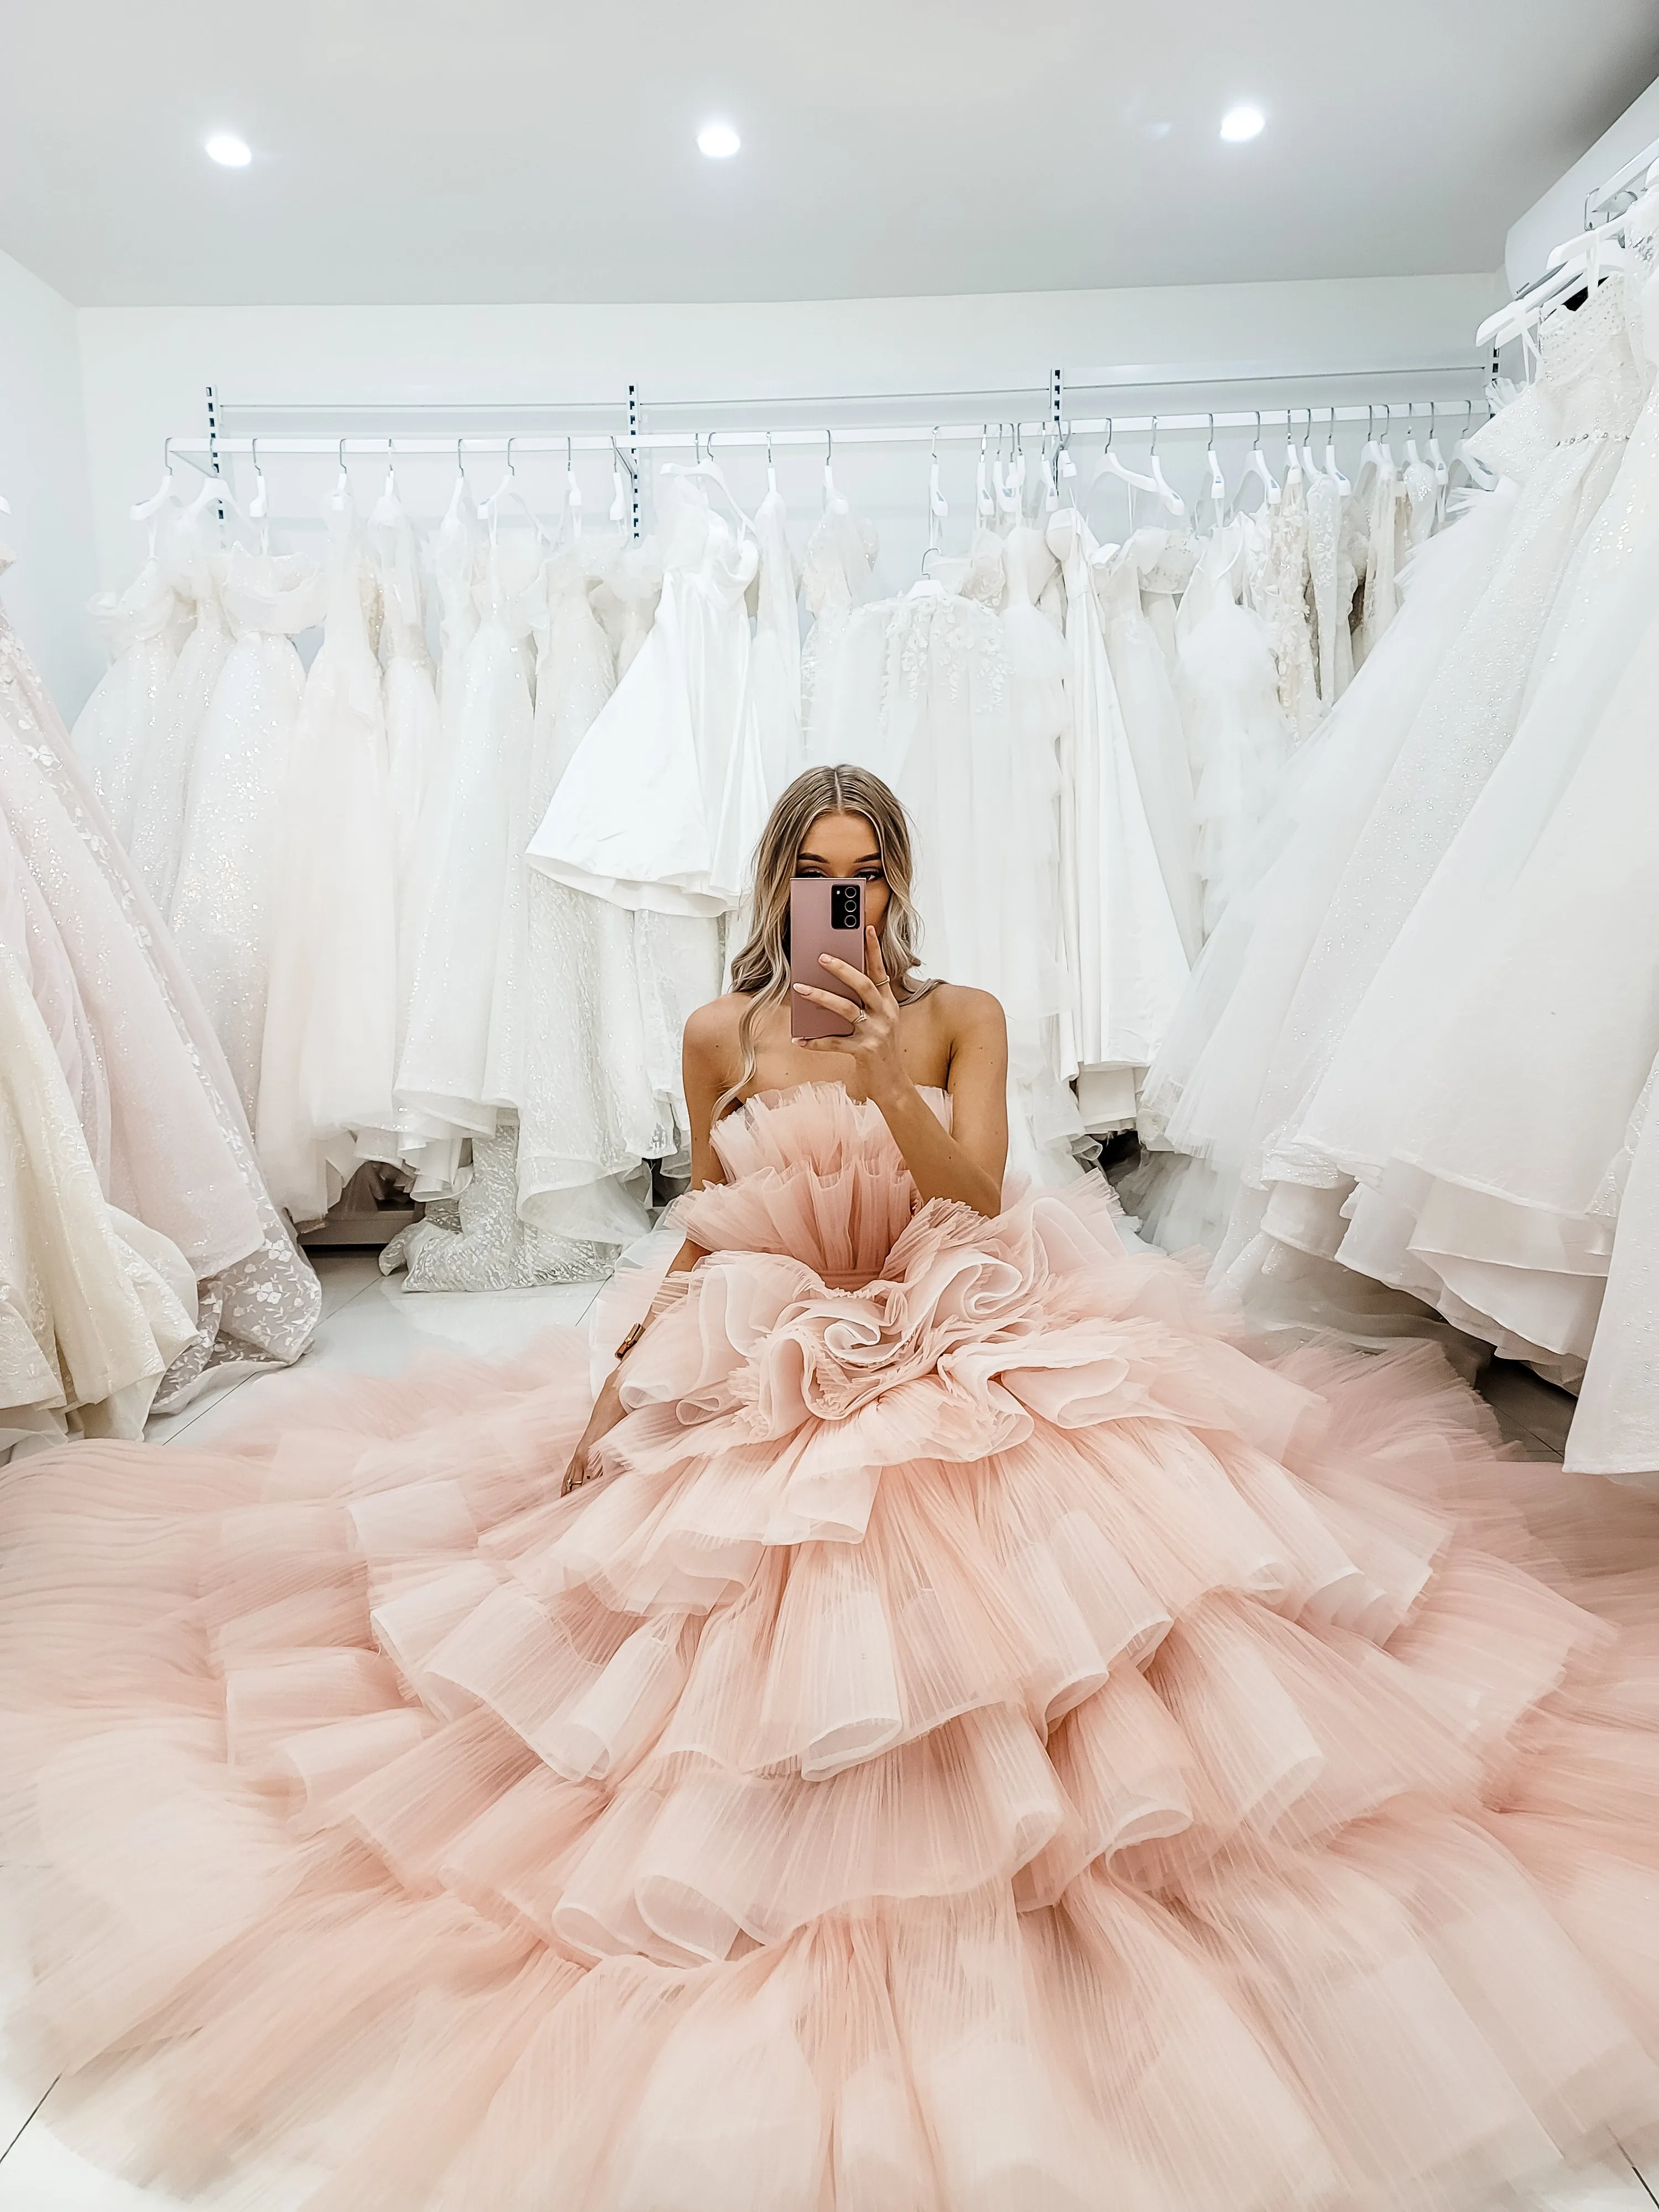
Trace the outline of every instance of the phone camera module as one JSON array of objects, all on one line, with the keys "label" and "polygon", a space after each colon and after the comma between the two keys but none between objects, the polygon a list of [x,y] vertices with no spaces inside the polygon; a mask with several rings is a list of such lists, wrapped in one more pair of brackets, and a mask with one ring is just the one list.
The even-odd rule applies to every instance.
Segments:
[{"label": "phone camera module", "polygon": [[855,929],[859,927],[860,902],[858,886],[854,884],[839,884],[833,888],[831,895],[831,927],[837,929]]}]

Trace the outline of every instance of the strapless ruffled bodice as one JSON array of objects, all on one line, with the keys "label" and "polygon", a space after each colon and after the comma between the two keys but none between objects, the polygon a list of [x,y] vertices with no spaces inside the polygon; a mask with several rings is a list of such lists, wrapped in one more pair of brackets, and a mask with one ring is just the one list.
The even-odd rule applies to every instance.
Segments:
[{"label": "strapless ruffled bodice", "polygon": [[[726,1180],[678,1200],[672,1218],[684,1234],[708,1251],[787,1255],[809,1267],[830,1287],[860,1288],[879,1275],[920,1202],[914,1182],[878,1106],[854,1099],[837,1083],[816,1083],[757,1095],[724,1119],[712,1134]],[[924,1085],[922,1095],[948,1129],[952,1104],[947,1092]]]}]

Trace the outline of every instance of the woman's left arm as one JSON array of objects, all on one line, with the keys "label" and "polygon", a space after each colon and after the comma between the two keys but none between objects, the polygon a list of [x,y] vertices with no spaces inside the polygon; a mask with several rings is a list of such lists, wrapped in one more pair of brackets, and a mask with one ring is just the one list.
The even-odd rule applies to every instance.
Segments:
[{"label": "woman's left arm", "polygon": [[[866,928],[867,975],[826,955],[823,963],[855,991],[861,1006],[852,1036],[811,1041],[806,1048],[843,1054],[854,1060],[864,1096],[879,1107],[923,1200],[942,1198],[964,1203],[990,1218],[1000,1212],[1002,1177],[1006,1158],[1006,1036],[1002,1008],[993,995],[978,990],[953,992],[963,1010],[951,1039],[950,1085],[953,1127],[947,1131],[908,1074],[900,1042],[900,1010],[884,968],[876,930]],[[846,1013],[845,998],[799,983],[797,992],[834,1012]]]}]

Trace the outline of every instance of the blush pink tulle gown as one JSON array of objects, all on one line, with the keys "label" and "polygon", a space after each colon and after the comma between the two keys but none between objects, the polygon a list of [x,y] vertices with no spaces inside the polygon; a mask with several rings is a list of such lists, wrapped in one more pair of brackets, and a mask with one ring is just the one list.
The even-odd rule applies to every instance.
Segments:
[{"label": "blush pink tulle gown", "polygon": [[712,1253],[632,1360],[602,1482],[561,1499],[559,1480],[591,1401],[587,1344],[567,1333],[510,1366],[435,1365],[401,1382],[267,1385],[266,1417],[240,1440],[197,1451],[88,1443],[9,1471],[0,1533],[0,1672],[16,1865],[34,1869],[35,2019],[67,2078],[53,2124],[128,2172],[336,2212],[1244,2212],[1468,2205],[1659,2122],[1659,1521],[1640,1500],[1510,1458],[1434,1349],[1252,1357],[1176,1262],[1124,1253],[1099,1183],[1039,1195],[988,1223],[959,1205],[922,1206],[876,1110],[817,1085],[755,1100],[716,1134],[727,1182],[681,1201],[682,1227]]}]

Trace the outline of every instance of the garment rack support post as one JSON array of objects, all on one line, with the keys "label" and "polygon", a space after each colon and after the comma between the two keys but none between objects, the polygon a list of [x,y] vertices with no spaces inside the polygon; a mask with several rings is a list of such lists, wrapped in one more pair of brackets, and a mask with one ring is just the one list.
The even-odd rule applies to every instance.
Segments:
[{"label": "garment rack support post", "polygon": [[[210,383],[205,387],[206,414],[208,430],[207,453],[210,474],[216,479],[222,476],[219,454],[216,393],[215,386]],[[221,498],[216,504],[222,535],[226,519],[223,501]]]},{"label": "garment rack support post", "polygon": [[627,388],[629,447],[631,465],[630,503],[630,528],[632,539],[637,543],[641,535],[641,518],[639,464],[639,405],[637,384],[630,381]]}]

